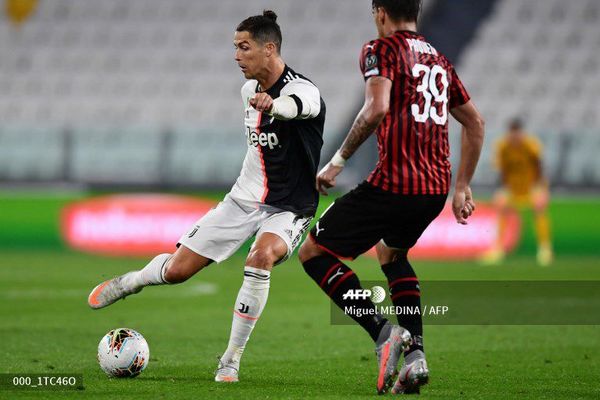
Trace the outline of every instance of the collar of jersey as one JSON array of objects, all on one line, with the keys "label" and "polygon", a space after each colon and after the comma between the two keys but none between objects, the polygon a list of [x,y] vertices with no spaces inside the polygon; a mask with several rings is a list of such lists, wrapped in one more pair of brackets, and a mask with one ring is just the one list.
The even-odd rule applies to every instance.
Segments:
[{"label": "collar of jersey", "polygon": [[290,69],[286,63],[284,69],[278,80],[271,86],[271,87],[266,90],[261,90],[260,84],[257,82],[256,90],[254,91],[259,92],[264,92],[268,94],[271,94],[274,88],[283,83],[283,81],[285,77],[290,70]]},{"label": "collar of jersey", "polygon": [[421,35],[418,32],[410,30],[398,30],[393,33],[410,33],[416,35]]}]

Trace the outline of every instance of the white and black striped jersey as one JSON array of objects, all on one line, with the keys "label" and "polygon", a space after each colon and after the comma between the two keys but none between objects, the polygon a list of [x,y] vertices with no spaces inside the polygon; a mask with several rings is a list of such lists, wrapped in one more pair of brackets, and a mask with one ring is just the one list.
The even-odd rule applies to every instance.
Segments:
[{"label": "white and black striped jersey", "polygon": [[314,215],[318,204],[318,193],[315,187],[315,179],[320,158],[320,153],[323,142],[323,131],[326,109],[317,87],[309,80],[287,66],[276,83],[265,92],[275,99],[281,96],[290,96],[295,102],[299,112],[295,119],[287,120],[279,120],[268,114],[258,112],[249,104],[249,100],[261,89],[256,80],[250,80],[242,88],[241,93],[245,111],[245,131],[248,147],[240,175],[229,194],[234,198],[241,201],[269,205],[301,215]]}]

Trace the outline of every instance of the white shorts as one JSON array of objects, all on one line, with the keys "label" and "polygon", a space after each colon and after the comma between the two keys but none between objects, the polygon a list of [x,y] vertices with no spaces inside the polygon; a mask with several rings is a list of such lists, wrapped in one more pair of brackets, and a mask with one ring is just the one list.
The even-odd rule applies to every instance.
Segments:
[{"label": "white shorts", "polygon": [[248,206],[233,200],[228,194],[224,200],[202,217],[189,232],[181,237],[178,243],[201,255],[218,263],[227,259],[233,254],[252,236],[258,237],[262,234],[268,232],[278,235],[286,244],[288,249],[286,256],[277,262],[280,263],[286,260],[298,244],[310,224],[311,218],[298,215],[291,212],[268,206],[259,208]]}]

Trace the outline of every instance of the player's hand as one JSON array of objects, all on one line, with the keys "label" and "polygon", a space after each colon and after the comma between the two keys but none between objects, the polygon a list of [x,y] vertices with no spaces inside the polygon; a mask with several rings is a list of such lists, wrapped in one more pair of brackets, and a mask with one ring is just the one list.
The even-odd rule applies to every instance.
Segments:
[{"label": "player's hand", "polygon": [[319,192],[324,195],[328,195],[326,189],[333,188],[336,184],[336,178],[338,174],[342,171],[343,167],[335,166],[329,163],[318,173],[316,180],[316,187]]},{"label": "player's hand", "polygon": [[469,186],[465,186],[464,189],[456,189],[453,197],[452,204],[452,209],[457,222],[457,223],[465,225],[468,224],[467,219],[471,216],[475,209],[475,204],[473,201],[472,194],[471,190]]},{"label": "player's hand", "polygon": [[263,92],[258,92],[249,100],[249,104],[255,109],[260,112],[270,112],[273,105],[273,101],[272,97],[268,94]]}]

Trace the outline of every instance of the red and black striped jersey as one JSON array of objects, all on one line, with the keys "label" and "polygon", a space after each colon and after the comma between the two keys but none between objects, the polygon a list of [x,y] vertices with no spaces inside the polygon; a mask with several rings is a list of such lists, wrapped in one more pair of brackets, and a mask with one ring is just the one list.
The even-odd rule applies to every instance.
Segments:
[{"label": "red and black striped jersey", "polygon": [[392,80],[389,111],[376,130],[378,144],[379,158],[376,167],[367,179],[369,183],[386,191],[402,194],[447,194],[450,188],[451,170],[449,159],[448,126],[449,109],[468,103],[470,98],[449,60],[428,43],[422,35],[409,31],[397,31],[393,35],[368,42],[363,46],[360,59],[360,65],[365,81],[373,76],[381,76]]}]

